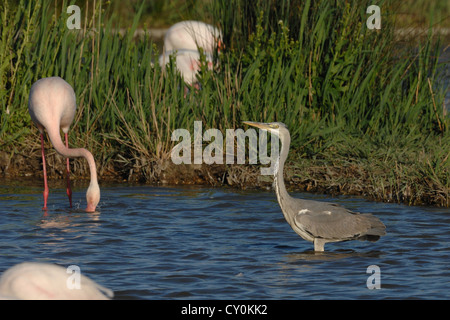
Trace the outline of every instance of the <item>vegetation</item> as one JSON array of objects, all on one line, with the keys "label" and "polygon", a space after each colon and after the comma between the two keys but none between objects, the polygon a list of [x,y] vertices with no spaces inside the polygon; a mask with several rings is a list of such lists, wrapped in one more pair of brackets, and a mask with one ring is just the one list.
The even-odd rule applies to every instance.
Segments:
[{"label": "vegetation", "polygon": [[[101,179],[110,176],[149,182],[176,181],[167,178],[168,171],[178,178],[181,172],[170,168],[171,134],[177,127],[193,131],[194,121],[202,120],[204,129],[217,128],[223,132],[228,128],[240,128],[244,120],[285,122],[291,132],[292,142],[288,178],[296,189],[358,194],[385,201],[449,205],[449,163],[450,146],[449,121],[444,112],[444,89],[437,85],[440,44],[429,34],[412,46],[400,45],[394,40],[395,15],[382,14],[382,30],[371,30],[366,27],[368,1],[249,1],[240,0],[210,2],[207,20],[223,29],[226,48],[219,56],[216,71],[203,69],[199,77],[201,90],[190,89],[185,96],[183,81],[173,65],[164,72],[156,62],[159,52],[149,35],[134,40],[133,35],[146,8],[139,4],[134,7],[136,13],[125,34],[118,34],[113,26],[114,15],[102,1],[84,5],[82,30],[67,29],[66,1],[57,9],[51,0],[39,0],[10,5],[6,1],[0,11],[1,36],[0,49],[0,151],[5,163],[0,168],[6,172],[17,166],[20,159],[40,158],[37,130],[31,123],[27,108],[28,94],[32,83],[42,77],[58,75],[73,85],[77,96],[78,111],[71,129],[70,146],[85,146],[95,154]],[[259,180],[249,170],[245,175],[241,166],[222,166],[220,170],[203,174],[208,182],[246,185]],[[74,160],[76,175],[87,168],[83,161]],[[379,4],[388,13],[394,4],[386,1]],[[50,154],[50,161],[58,162],[58,156]]]}]

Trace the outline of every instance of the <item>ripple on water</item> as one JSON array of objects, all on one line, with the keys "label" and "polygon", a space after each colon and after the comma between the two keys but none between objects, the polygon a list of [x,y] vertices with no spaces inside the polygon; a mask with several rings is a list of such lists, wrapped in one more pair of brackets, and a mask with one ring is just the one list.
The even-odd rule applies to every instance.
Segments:
[{"label": "ripple on water", "polygon": [[[50,211],[45,216],[41,209],[41,197],[32,188],[28,193],[0,195],[2,202],[0,228],[2,234],[0,264],[0,271],[22,261],[45,261],[63,265],[78,264],[81,270],[98,282],[114,290],[116,298],[123,299],[389,299],[421,298],[448,299],[450,278],[448,269],[450,224],[449,209],[406,206],[371,202],[360,199],[334,198],[305,194],[295,196],[337,202],[358,212],[371,212],[380,217],[387,227],[388,234],[377,242],[347,242],[327,244],[325,253],[319,254],[312,252],[313,246],[296,235],[285,221],[272,191],[242,192],[226,189],[192,188],[170,188],[139,186],[103,187],[100,213],[89,214],[79,210],[68,210],[64,190],[52,191]],[[379,266],[381,274],[381,290],[368,290],[366,283],[369,275],[366,268],[371,265]],[[84,189],[74,190],[74,199],[84,199]]]}]

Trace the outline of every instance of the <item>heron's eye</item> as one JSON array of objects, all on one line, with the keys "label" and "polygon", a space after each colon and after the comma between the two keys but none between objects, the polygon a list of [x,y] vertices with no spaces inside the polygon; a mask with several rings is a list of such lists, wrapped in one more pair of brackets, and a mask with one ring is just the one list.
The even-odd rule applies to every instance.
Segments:
[{"label": "heron's eye", "polygon": [[279,125],[277,124],[271,124],[270,127],[276,129],[280,128],[279,127]]}]

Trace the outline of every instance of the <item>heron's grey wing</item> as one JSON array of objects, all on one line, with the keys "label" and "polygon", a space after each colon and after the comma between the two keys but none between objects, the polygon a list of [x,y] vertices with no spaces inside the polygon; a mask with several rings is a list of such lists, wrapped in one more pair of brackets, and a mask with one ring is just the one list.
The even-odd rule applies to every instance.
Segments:
[{"label": "heron's grey wing", "polygon": [[357,213],[354,213],[342,207],[332,204],[334,205],[324,205],[318,210],[302,210],[296,215],[294,220],[297,226],[309,233],[315,237],[320,238],[342,240],[356,238],[366,233],[371,227],[371,223],[364,216]]}]

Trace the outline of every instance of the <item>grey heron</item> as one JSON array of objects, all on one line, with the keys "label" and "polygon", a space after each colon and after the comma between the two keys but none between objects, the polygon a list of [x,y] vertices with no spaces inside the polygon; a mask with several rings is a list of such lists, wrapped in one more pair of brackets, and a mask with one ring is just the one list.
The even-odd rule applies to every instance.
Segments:
[{"label": "grey heron", "polygon": [[285,186],[283,174],[283,168],[289,152],[290,142],[290,134],[285,124],[279,122],[265,123],[245,121],[244,123],[267,131],[278,136],[282,144],[280,153],[274,174],[274,187],[279,205],[286,220],[295,232],[304,239],[314,243],[314,251],[323,252],[325,243],[352,240],[361,240],[376,241],[382,236],[386,234],[385,225],[376,217],[371,214],[362,214],[353,212],[337,204],[311,200],[300,199],[291,197],[288,193]]}]

